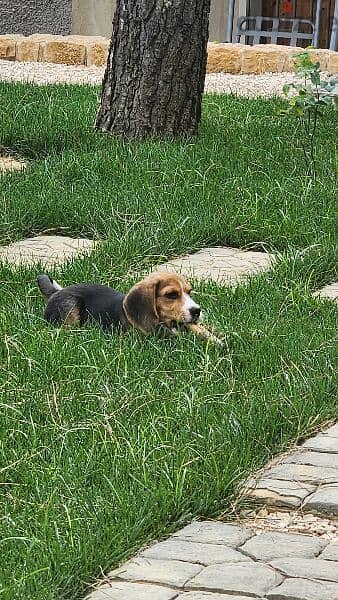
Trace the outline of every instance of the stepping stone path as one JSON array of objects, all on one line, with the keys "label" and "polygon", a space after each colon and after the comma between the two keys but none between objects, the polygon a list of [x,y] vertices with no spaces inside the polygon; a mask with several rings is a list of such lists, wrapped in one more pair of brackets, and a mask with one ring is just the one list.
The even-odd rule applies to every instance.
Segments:
[{"label": "stepping stone path", "polygon": [[26,165],[23,161],[19,161],[10,156],[6,155],[1,155],[0,153],[0,176],[7,172],[12,171],[17,171],[17,170],[21,171],[25,169]]},{"label": "stepping stone path", "polygon": [[[248,276],[269,268],[273,260],[273,256],[262,252],[243,251],[235,248],[216,248],[205,248],[194,254],[175,259],[156,268],[156,270],[164,270],[172,272],[179,272],[186,277],[195,277],[199,279],[212,279],[225,284],[233,284]],[[28,238],[5,247],[0,247],[0,258],[12,264],[17,265],[23,264],[30,265],[38,261],[43,262],[47,268],[62,263],[68,259],[83,253],[89,253],[95,244],[89,239],[79,239],[60,236],[41,235],[33,238]]]},{"label": "stepping stone path", "polygon": [[174,259],[158,267],[158,270],[164,270],[172,272],[178,272],[188,278],[193,277],[197,279],[211,279],[224,284],[235,283],[248,276],[267,269],[271,266],[274,258],[273,255],[263,252],[244,251],[236,248],[218,247],[206,248],[193,254]]},{"label": "stepping stone path", "polygon": [[22,265],[32,265],[37,262],[42,262],[46,268],[49,268],[63,263],[67,260],[90,252],[94,246],[94,242],[90,240],[86,239],[65,237],[61,236],[42,235],[33,238],[29,238],[16,242],[4,247],[0,247],[0,259],[17,266]]},{"label": "stepping stone path", "polygon": [[[210,279],[222,284],[235,284],[243,281],[249,276],[268,269],[273,265],[274,255],[262,252],[245,251],[236,248],[222,247],[214,247],[201,250],[193,254],[180,257],[158,266],[155,270],[165,270],[171,272],[180,272],[184,277],[205,280]],[[42,262],[46,268],[59,265],[76,256],[90,253],[94,246],[94,241],[82,238],[73,238],[54,235],[40,235],[35,237],[22,240],[0,248],[0,259],[17,266],[22,265],[32,265],[37,262]],[[338,283],[334,283],[314,293],[314,296],[333,299],[338,298]],[[1,171],[1,161],[3,157],[0,156],[0,173]],[[17,164],[24,168],[23,162]]]},{"label": "stepping stone path", "polygon": [[[253,519],[235,524],[216,521],[193,522],[172,535],[167,540],[158,542],[143,550],[136,556],[108,574],[103,584],[87,596],[86,600],[247,600],[252,597],[261,600],[338,600],[338,424],[306,441],[287,456],[272,462],[257,479],[252,478],[243,490],[246,495],[269,506],[296,509],[299,522],[318,524],[318,530],[308,535],[308,524],[304,528],[306,534],[288,530],[278,531],[270,524],[267,529]],[[324,518],[310,514],[303,515],[303,511],[312,511],[331,518]],[[324,532],[319,529],[324,522]]]},{"label": "stepping stone path", "polygon": [[328,285],[327,285],[321,289],[316,291],[313,295],[315,296],[313,297],[326,298],[336,300],[338,299],[338,282],[336,282]]}]

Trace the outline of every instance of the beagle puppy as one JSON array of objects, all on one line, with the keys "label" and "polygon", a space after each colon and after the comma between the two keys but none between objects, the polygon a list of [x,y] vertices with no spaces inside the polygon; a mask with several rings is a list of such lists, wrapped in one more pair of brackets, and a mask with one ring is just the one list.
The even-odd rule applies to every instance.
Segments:
[{"label": "beagle puppy", "polygon": [[137,329],[143,333],[147,333],[156,326],[162,324],[176,334],[180,328],[191,330],[196,333],[219,343],[218,339],[199,323],[201,308],[190,298],[191,287],[180,275],[166,272],[157,272],[150,275],[132,287],[128,293],[124,294],[108,286],[95,284],[77,284],[63,288],[47,275],[43,274],[38,277],[38,286],[46,300],[47,304],[44,315],[47,322],[57,326],[64,325],[69,326],[82,325],[90,320],[98,322],[103,329],[125,331],[131,326]]}]

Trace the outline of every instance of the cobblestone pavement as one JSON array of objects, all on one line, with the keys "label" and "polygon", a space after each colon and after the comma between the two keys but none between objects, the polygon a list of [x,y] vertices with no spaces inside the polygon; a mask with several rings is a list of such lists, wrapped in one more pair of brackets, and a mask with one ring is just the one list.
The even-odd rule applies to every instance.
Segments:
[{"label": "cobblestone pavement", "polygon": [[244,525],[238,525],[209,521],[192,523],[164,541],[159,542],[144,550],[140,554],[109,574],[105,582],[88,596],[86,600],[139,600],[143,599],[166,600],[246,600],[250,597],[266,600],[338,600],[338,540],[331,542],[321,537],[272,531],[258,533]]},{"label": "cobblestone pavement", "polygon": [[304,512],[308,511],[326,515],[332,515],[338,517],[338,423],[326,431],[304,442],[302,446],[296,448],[294,452],[282,458],[277,458],[262,472],[258,478],[252,478],[248,483],[247,495],[256,499],[270,506],[275,506],[300,509]]},{"label": "cobblestone pavement", "polygon": [[222,283],[234,283],[248,276],[267,269],[272,265],[273,259],[273,255],[263,252],[244,251],[236,248],[216,247],[211,248],[205,248],[193,254],[174,259],[161,265],[158,269],[178,272],[187,278],[192,277],[199,279],[212,279]]},{"label": "cobblestone pavement", "polygon": [[[307,441],[300,447],[281,460],[272,462],[259,478],[252,495],[265,502],[293,508],[309,510],[333,517],[327,518],[298,512],[298,527],[301,521],[316,522],[317,526],[311,535],[290,531],[278,531],[266,518],[265,527],[255,519],[236,524],[217,521],[193,522],[168,538],[142,550],[138,555],[110,573],[105,580],[88,596],[87,600],[245,600],[252,598],[263,600],[338,600],[338,501],[338,424]],[[324,523],[324,530],[317,523]]]},{"label": "cobblestone pavement", "polygon": [[58,264],[61,264],[70,258],[90,252],[94,245],[93,241],[86,239],[47,235],[42,235],[32,238],[28,238],[0,248],[0,260],[4,260],[14,265],[21,265],[19,264],[31,265],[37,262],[42,262],[46,268],[52,267]]}]

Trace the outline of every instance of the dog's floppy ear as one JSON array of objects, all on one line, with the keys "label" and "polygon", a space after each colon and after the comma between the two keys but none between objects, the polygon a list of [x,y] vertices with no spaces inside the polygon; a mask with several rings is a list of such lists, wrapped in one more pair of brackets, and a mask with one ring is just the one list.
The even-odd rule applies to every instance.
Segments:
[{"label": "dog's floppy ear", "polygon": [[131,324],[144,333],[148,333],[153,327],[159,323],[159,319],[156,307],[156,291],[158,282],[157,278],[151,275],[144,280],[134,285],[124,299],[123,306],[128,320]]}]

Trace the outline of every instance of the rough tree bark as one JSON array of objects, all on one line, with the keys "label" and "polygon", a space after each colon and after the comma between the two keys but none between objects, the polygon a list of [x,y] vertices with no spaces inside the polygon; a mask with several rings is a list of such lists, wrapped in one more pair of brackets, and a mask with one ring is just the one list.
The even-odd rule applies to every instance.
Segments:
[{"label": "rough tree bark", "polygon": [[112,134],[141,138],[165,134],[173,136],[184,134],[192,135],[196,132],[201,116],[201,105],[205,77],[210,0],[118,0],[113,23],[113,30],[107,65],[102,87],[101,102],[96,121],[96,128]]}]

